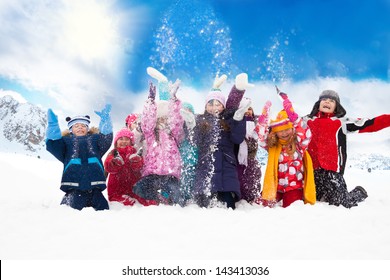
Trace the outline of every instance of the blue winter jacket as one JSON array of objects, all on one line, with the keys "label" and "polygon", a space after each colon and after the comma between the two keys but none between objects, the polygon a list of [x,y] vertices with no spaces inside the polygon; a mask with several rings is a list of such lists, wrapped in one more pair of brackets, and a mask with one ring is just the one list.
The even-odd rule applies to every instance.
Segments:
[{"label": "blue winter jacket", "polygon": [[68,192],[72,190],[87,191],[95,189],[105,190],[106,186],[104,171],[102,160],[103,155],[107,152],[111,145],[113,138],[112,132],[106,135],[98,133],[75,137],[72,133],[57,140],[47,140],[46,145],[46,149],[65,165],[62,176],[61,185],[60,189],[65,192]]}]

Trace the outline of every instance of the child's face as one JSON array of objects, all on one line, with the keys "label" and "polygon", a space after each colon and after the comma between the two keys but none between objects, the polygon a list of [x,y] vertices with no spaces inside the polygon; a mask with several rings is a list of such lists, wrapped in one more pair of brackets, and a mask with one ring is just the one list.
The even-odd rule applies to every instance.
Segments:
[{"label": "child's face", "polygon": [[128,129],[132,131],[134,131],[137,127],[138,123],[135,121],[129,125],[127,125]]},{"label": "child's face", "polygon": [[131,145],[131,139],[127,137],[123,136],[125,137],[122,137],[118,138],[117,143],[117,147],[122,148],[124,148],[130,145]]},{"label": "child's face", "polygon": [[319,107],[319,111],[325,113],[334,113],[335,109],[336,109],[336,105],[337,105],[335,100],[328,98],[323,98],[325,99],[321,99]]},{"label": "child's face", "polygon": [[83,136],[87,135],[88,131],[88,127],[86,125],[79,123],[77,123],[73,125],[71,129],[73,134],[73,135],[78,136]]},{"label": "child's face", "polygon": [[224,107],[222,103],[217,100],[213,99],[214,100],[210,100],[206,105],[206,111],[211,114],[217,116],[224,110]]},{"label": "child's face", "polygon": [[290,128],[276,132],[277,137],[282,140],[289,140],[290,138],[293,134],[293,129],[291,128]]},{"label": "child's face", "polygon": [[245,116],[253,116],[253,109],[250,107],[249,107],[245,114]]}]

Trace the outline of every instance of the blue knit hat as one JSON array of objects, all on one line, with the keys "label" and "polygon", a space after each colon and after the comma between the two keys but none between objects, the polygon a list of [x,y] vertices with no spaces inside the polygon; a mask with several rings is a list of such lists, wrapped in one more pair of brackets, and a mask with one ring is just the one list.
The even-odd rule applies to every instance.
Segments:
[{"label": "blue knit hat", "polygon": [[77,123],[80,123],[86,125],[88,127],[89,127],[90,121],[90,116],[86,115],[84,116],[76,116],[72,118],[68,117],[67,116],[66,120],[68,123],[67,125],[69,130],[71,130],[72,126]]}]

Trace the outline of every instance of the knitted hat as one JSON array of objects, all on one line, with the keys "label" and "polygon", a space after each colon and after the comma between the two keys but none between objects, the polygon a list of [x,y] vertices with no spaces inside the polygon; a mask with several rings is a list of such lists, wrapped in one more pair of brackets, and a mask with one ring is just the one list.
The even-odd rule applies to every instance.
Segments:
[{"label": "knitted hat", "polygon": [[206,105],[209,101],[214,100],[216,100],[220,102],[225,108],[226,106],[226,100],[222,93],[220,89],[215,89],[213,88],[209,93],[206,98]]},{"label": "knitted hat", "polygon": [[125,122],[126,124],[126,125],[130,126],[132,124],[137,120],[138,116],[137,114],[129,114],[126,118]]},{"label": "knitted hat", "polygon": [[72,118],[70,117],[66,117],[66,121],[69,123],[67,125],[69,130],[71,130],[72,126],[77,123],[80,123],[86,125],[88,127],[89,127],[90,121],[90,116],[86,115],[84,116],[76,116]]},{"label": "knitted hat", "polygon": [[340,99],[338,93],[336,91],[330,90],[325,90],[320,94],[319,99],[319,100],[327,98],[331,99],[339,103],[340,103]]},{"label": "knitted hat", "polygon": [[286,129],[293,128],[293,124],[289,119],[286,111],[285,110],[281,110],[278,114],[275,120],[271,120],[269,127],[271,128],[272,132],[278,132]]},{"label": "knitted hat", "polygon": [[132,132],[127,128],[123,128],[117,132],[114,139],[114,145],[116,148],[117,144],[117,140],[122,137],[126,137],[130,139],[133,144],[134,142],[134,136],[133,132]]},{"label": "knitted hat", "polygon": [[187,102],[183,102],[182,105],[182,107],[188,110],[194,114],[195,112],[194,108],[192,104]]}]

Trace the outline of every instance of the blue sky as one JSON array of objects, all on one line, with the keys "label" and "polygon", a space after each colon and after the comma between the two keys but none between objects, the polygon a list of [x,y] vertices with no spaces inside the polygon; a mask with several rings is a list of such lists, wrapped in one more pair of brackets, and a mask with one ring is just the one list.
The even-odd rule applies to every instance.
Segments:
[{"label": "blue sky", "polygon": [[[209,88],[216,73],[228,74],[230,82],[240,72],[248,72],[251,82],[264,83],[300,83],[317,79],[342,78],[354,82],[375,79],[388,84],[389,80],[390,46],[390,0],[337,1],[303,0],[298,1],[288,0],[180,0],[176,1],[154,0],[91,0],[75,1],[61,0],[53,2],[34,0],[24,0],[12,1],[0,0],[0,89],[4,91],[12,90],[18,92],[29,101],[58,108],[70,113],[102,106],[104,102],[122,103],[121,110],[125,110],[123,102],[146,91],[149,78],[146,74],[146,67],[152,66],[160,70],[172,80],[180,77],[184,85],[195,90],[203,90]],[[130,104],[126,110],[133,110],[135,105]]]}]

